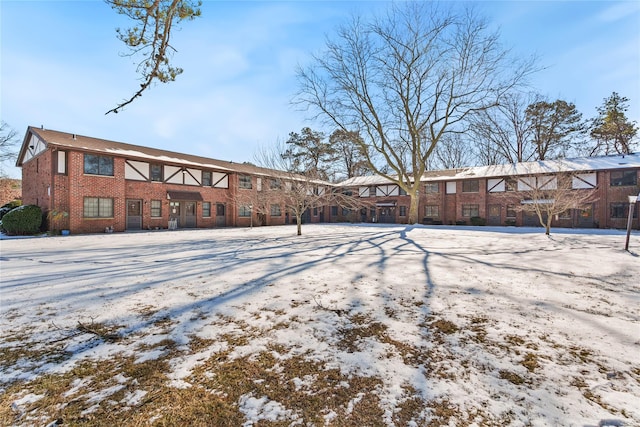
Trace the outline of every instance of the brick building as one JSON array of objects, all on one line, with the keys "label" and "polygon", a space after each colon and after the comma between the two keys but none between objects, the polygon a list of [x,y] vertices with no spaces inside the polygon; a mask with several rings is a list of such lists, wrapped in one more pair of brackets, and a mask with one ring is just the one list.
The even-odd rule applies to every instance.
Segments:
[{"label": "brick building", "polygon": [[[22,168],[22,198],[24,204],[36,204],[46,212],[62,212],[66,214],[49,227],[79,233],[165,228],[209,228],[213,227],[287,224],[294,218],[278,200],[259,197],[282,185],[282,172],[258,167],[247,163],[235,163],[38,128],[28,127],[16,165]],[[567,210],[554,219],[554,226],[575,227],[625,228],[629,206],[627,196],[639,194],[640,154],[523,163],[426,172],[422,179],[419,204],[420,216],[426,224],[468,224],[479,218],[488,225],[538,225],[538,219],[517,208],[527,202],[531,189],[553,190],[561,177],[568,176],[572,192],[593,192],[593,200]],[[356,209],[333,205],[311,207],[304,215],[304,222],[364,222],[407,223],[410,199],[399,187],[382,176],[355,177],[338,184],[316,182],[317,189],[347,192],[369,203],[367,207]],[[633,223],[634,228],[640,228],[636,208]]]},{"label": "brick building", "polygon": [[[523,204],[532,203],[534,198],[544,195],[550,199],[539,202],[551,202],[554,194],[560,195],[562,183],[566,183],[568,193],[589,193],[589,201],[584,201],[554,217],[552,225],[558,227],[601,228],[626,228],[629,207],[628,196],[640,194],[640,154],[609,156],[541,161],[512,164],[462,168],[455,170],[429,171],[422,176],[419,205],[419,213],[425,224],[471,224],[474,217],[489,225],[539,226],[539,218],[521,208]],[[377,176],[352,178],[339,184],[342,188],[348,188],[362,198],[368,198],[374,201],[376,207],[368,212],[362,211],[361,220],[395,223],[406,222],[410,203],[409,197],[387,179]],[[633,213],[633,227],[639,229],[638,208]]]},{"label": "brick building", "polygon": [[[24,204],[36,204],[46,212],[64,212],[64,216],[55,224],[50,224],[50,228],[67,229],[74,233],[171,228],[202,228],[267,224],[274,225],[287,223],[291,219],[283,207],[271,199],[269,207],[261,210],[253,207],[252,200],[259,200],[257,193],[266,191],[278,171],[262,168],[246,163],[235,163],[144,147],[39,128],[28,127],[18,158],[17,166],[22,167],[23,182],[22,195]],[[320,216],[310,216],[306,219],[311,222],[320,221]]]}]

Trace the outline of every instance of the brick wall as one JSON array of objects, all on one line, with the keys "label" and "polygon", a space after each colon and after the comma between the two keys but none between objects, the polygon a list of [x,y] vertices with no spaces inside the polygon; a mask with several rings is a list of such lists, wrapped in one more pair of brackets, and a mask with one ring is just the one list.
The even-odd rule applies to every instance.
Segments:
[{"label": "brick wall", "polygon": [[31,204],[40,206],[45,213],[51,209],[50,202],[50,195],[52,179],[52,158],[51,151],[46,150],[30,160],[22,166],[22,200],[25,205]]},{"label": "brick wall", "polygon": [[21,180],[17,179],[4,178],[0,178],[0,206],[15,200],[22,198],[22,184]]}]

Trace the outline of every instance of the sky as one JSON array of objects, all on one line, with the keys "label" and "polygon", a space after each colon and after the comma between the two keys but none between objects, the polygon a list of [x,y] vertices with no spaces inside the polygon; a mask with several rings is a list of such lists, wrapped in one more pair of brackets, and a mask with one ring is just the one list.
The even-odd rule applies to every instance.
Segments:
[{"label": "sky", "polygon": [[[232,161],[252,161],[259,150],[287,140],[289,134],[306,126],[326,132],[305,113],[290,104],[297,89],[296,66],[308,64],[313,53],[320,53],[337,27],[355,14],[369,14],[386,9],[388,3],[380,1],[203,1],[201,18],[181,24],[171,39],[176,51],[171,62],[185,70],[173,83],[155,85],[119,114],[104,114],[136,91],[140,83],[134,58],[125,56],[126,46],[116,38],[116,28],[128,28],[130,23],[102,1],[0,1],[0,119],[18,133],[20,143],[29,125],[133,144]],[[640,1],[477,1],[477,11],[488,19],[491,27],[501,32],[501,42],[519,56],[537,55],[542,70],[529,80],[534,90],[548,97],[574,103],[585,119],[596,116],[596,109],[614,91],[630,99],[627,118],[640,122],[640,14]],[[21,172],[11,164],[3,167],[5,173],[18,178]]]}]

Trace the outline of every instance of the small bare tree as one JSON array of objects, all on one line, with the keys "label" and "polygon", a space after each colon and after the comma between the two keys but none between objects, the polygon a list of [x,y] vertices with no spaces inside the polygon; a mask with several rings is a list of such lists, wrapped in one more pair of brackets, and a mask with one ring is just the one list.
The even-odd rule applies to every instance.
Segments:
[{"label": "small bare tree", "polygon": [[[253,224],[253,215],[257,213],[259,223],[255,225],[270,225],[267,223],[263,224],[262,220],[267,218],[271,209],[271,205],[278,202],[271,191],[267,191],[268,187],[264,185],[269,184],[263,182],[261,189],[240,189],[229,199],[232,204],[236,206],[247,206],[250,210],[251,220]],[[262,176],[257,179],[266,180]]]},{"label": "small bare tree", "polygon": [[4,168],[4,163],[15,159],[17,155],[16,149],[15,149],[18,142],[17,137],[17,132],[13,129],[4,121],[0,121],[0,177],[5,177]]},{"label": "small bare tree", "polygon": [[596,189],[574,189],[573,184],[575,177],[575,173],[561,173],[552,175],[534,175],[518,178],[518,195],[523,198],[520,204],[515,206],[516,211],[535,214],[540,222],[541,226],[545,228],[545,234],[550,235],[551,226],[554,218],[573,209],[581,209],[587,204],[597,200]]},{"label": "small bare tree", "polygon": [[256,162],[263,167],[270,169],[274,173],[271,178],[278,181],[279,185],[265,189],[265,199],[269,204],[276,203],[281,203],[290,214],[295,218],[297,226],[297,235],[302,235],[302,220],[305,212],[314,208],[324,208],[325,206],[336,205],[353,209],[364,204],[360,199],[341,192],[333,191],[329,183],[320,179],[316,173],[312,170],[301,173],[296,171],[297,164],[293,164],[291,156],[286,155],[286,147],[282,144],[277,144],[269,148],[262,148],[255,156]]}]

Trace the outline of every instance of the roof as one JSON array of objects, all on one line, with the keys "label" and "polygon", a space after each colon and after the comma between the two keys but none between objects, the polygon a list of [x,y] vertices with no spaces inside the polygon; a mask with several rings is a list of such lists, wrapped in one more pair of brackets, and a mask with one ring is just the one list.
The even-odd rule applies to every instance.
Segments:
[{"label": "roof", "polygon": [[485,178],[509,176],[522,176],[540,174],[547,174],[563,172],[591,172],[603,170],[609,170],[633,168],[640,168],[640,154],[634,152],[633,154],[575,158],[527,162],[510,164],[471,167],[458,169],[452,176],[425,177],[422,181],[441,180],[448,180],[478,178]]},{"label": "roof", "polygon": [[[228,171],[273,177],[284,176],[285,172],[259,167],[249,163],[237,163],[170,151],[146,147],[76,134],[46,129],[30,126],[27,130],[25,141],[18,157],[17,166],[22,166],[22,160],[27,141],[30,134],[35,134],[48,145],[57,147],[125,157],[132,159],[163,162],[222,171]],[[287,175],[290,179],[295,177]]]},{"label": "roof", "polygon": [[[16,165],[21,166],[29,134],[33,133],[49,145],[144,160],[152,160],[190,166],[262,176],[287,179],[307,179],[302,176],[296,176],[282,171],[259,167],[249,163],[237,163],[129,144],[64,132],[33,127],[29,127]],[[499,165],[468,167],[464,168],[432,171],[426,171],[421,179],[422,182],[511,176],[568,172],[582,172],[631,168],[640,168],[640,154],[633,154],[538,161]],[[391,184],[390,179],[377,175],[350,178],[334,186],[352,187]],[[330,185],[327,181],[311,180],[318,185]]]},{"label": "roof", "polygon": [[[421,182],[440,181],[450,181],[464,179],[501,177],[510,176],[520,176],[566,172],[593,172],[603,170],[610,170],[634,168],[640,168],[640,154],[634,154],[551,160],[527,162],[512,164],[481,166],[425,172],[422,177]],[[351,178],[340,183],[338,186],[351,187],[389,184],[393,182],[387,178],[377,175]]]}]

